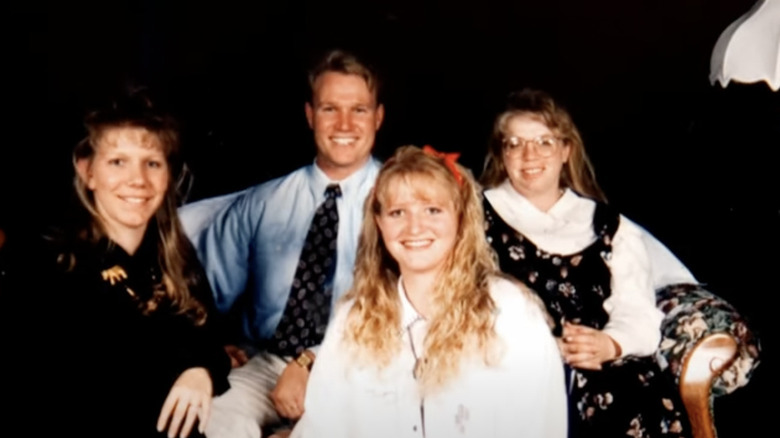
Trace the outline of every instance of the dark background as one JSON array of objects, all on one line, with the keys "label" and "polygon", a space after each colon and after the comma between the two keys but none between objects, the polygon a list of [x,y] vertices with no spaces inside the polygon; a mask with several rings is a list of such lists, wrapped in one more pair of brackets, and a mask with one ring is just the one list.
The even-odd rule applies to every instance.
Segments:
[{"label": "dark background", "polygon": [[80,122],[84,109],[126,83],[147,84],[166,95],[182,119],[189,160],[195,177],[190,200],[241,189],[311,162],[315,148],[302,111],[308,91],[304,75],[311,59],[322,50],[338,46],[355,51],[377,65],[385,78],[384,99],[387,115],[375,152],[383,159],[399,144],[431,144],[441,150],[463,152],[461,161],[479,173],[491,124],[507,92],[526,86],[544,88],[568,106],[582,132],[602,186],[612,204],[665,242],[709,289],[726,298],[751,320],[764,345],[763,361],[750,385],[716,401],[715,412],[722,437],[745,436],[769,429],[769,397],[777,391],[770,374],[776,363],[777,336],[771,321],[779,293],[780,203],[775,160],[780,142],[780,98],[764,84],[711,87],[708,81],[710,53],[722,29],[750,8],[753,0],[437,1],[357,1],[251,2],[83,1],[3,6],[3,125],[5,138],[0,147],[0,225],[13,232],[51,221],[65,209],[71,188],[70,150],[83,134]]}]

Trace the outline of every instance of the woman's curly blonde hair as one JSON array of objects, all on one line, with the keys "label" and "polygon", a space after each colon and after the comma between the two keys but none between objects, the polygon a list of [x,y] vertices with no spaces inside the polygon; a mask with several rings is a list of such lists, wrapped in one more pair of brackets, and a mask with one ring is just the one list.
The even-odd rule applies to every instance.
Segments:
[{"label": "woman's curly blonde hair", "polygon": [[382,369],[400,350],[403,329],[401,319],[401,302],[398,292],[399,267],[384,245],[376,220],[400,183],[410,184],[421,199],[430,199],[444,190],[453,203],[458,219],[458,233],[453,249],[431,294],[434,307],[428,321],[429,327],[424,343],[424,351],[418,375],[421,390],[426,393],[439,388],[457,375],[464,359],[476,358],[489,364],[494,362],[497,342],[494,327],[496,306],[489,292],[489,279],[498,272],[494,254],[485,238],[483,212],[479,187],[468,170],[457,164],[448,169],[444,159],[426,153],[414,146],[403,146],[383,166],[364,207],[364,220],[358,248],[354,283],[344,300],[355,300],[346,320],[345,341],[352,346],[356,361],[362,365],[372,365]]}]

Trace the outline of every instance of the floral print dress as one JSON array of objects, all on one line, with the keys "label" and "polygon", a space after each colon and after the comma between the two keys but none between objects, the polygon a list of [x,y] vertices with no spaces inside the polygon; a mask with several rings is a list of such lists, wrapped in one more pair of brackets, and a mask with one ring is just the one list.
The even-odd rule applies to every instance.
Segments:
[{"label": "floral print dress", "polygon": [[[487,200],[484,200],[488,241],[497,252],[501,269],[525,283],[541,297],[554,321],[553,334],[560,337],[564,321],[602,329],[610,319],[602,304],[611,294],[611,273],[605,261],[610,259],[612,248],[611,243],[620,221],[620,215],[605,203],[598,203],[594,214],[593,225],[597,239],[581,251],[567,255],[553,254],[540,249],[523,235],[504,222]],[[570,437],[691,437],[689,423],[675,383],[670,375],[661,371],[653,356],[627,356],[603,364],[603,369],[595,371],[566,368],[570,379],[569,390]]]}]

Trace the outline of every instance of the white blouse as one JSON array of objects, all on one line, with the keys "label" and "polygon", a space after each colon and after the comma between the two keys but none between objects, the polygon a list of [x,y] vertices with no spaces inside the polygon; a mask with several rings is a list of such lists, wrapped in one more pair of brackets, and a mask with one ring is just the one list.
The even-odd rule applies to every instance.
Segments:
[{"label": "white blouse", "polygon": [[[660,341],[660,325],[663,315],[655,306],[655,289],[677,283],[697,283],[692,274],[666,247],[640,226],[621,215],[619,225],[612,242],[612,255],[607,264],[612,275],[611,295],[603,304],[610,318],[603,330],[621,346],[622,354],[650,355],[656,350]],[[540,210],[515,190],[507,180],[499,186],[485,191],[485,196],[497,213],[505,222],[528,238],[539,248],[547,252],[568,255],[581,251],[594,242],[597,237],[593,229],[593,218],[597,202],[566,189],[559,200],[546,212]]]},{"label": "white blouse", "polygon": [[293,438],[327,437],[344,438],[384,437],[391,438],[419,437],[434,438],[469,437],[475,438],[566,437],[567,413],[562,362],[555,342],[544,319],[543,312],[526,291],[505,278],[495,278],[491,284],[491,294],[497,305],[498,313],[495,328],[503,348],[500,362],[489,367],[477,359],[463,362],[458,377],[436,393],[423,399],[419,393],[413,370],[416,360],[421,355],[427,324],[408,301],[399,281],[399,294],[402,304],[402,351],[381,370],[355,366],[343,341],[346,317],[353,303],[342,303],[330,323],[308,383],[304,414],[291,434]]}]

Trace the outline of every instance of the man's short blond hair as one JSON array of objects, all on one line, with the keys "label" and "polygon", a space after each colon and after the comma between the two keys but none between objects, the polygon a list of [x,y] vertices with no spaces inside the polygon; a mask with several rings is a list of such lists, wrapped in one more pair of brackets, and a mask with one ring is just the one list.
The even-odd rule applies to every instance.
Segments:
[{"label": "man's short blond hair", "polygon": [[310,88],[313,96],[317,79],[322,75],[329,72],[333,72],[358,76],[364,79],[369,89],[374,96],[376,102],[379,103],[379,89],[380,87],[378,75],[374,69],[353,54],[340,49],[336,49],[327,52],[314,66],[309,72],[308,79]]}]

